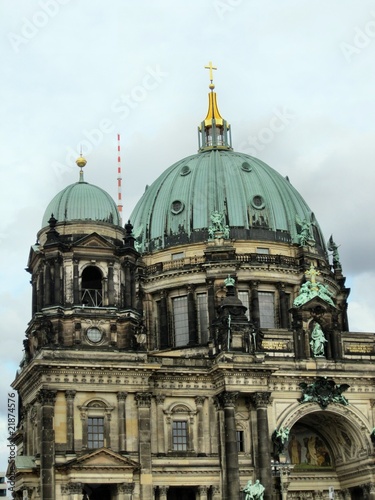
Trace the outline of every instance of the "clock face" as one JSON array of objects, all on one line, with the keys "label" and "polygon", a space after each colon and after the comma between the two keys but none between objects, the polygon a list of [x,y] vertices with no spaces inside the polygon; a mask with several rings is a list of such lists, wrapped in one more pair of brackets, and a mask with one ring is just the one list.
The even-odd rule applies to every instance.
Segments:
[{"label": "clock face", "polygon": [[91,342],[96,343],[100,342],[102,338],[102,332],[96,327],[90,327],[87,331],[87,337]]}]

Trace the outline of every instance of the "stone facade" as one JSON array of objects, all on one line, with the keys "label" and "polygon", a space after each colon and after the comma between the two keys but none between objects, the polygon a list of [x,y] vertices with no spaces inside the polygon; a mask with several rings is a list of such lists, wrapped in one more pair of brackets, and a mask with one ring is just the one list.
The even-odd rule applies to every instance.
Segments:
[{"label": "stone facade", "polygon": [[346,313],[348,292],[337,255],[331,265],[323,245],[312,245],[312,232],[298,243],[280,233],[273,241],[271,232],[264,228],[253,234],[266,235],[265,239],[232,237],[230,226],[211,230],[209,235],[187,244],[175,244],[139,254],[130,222],[123,228],[104,221],[58,221],[51,216],[49,224],[38,233],[38,243],[31,248],[28,266],[32,285],[32,314],[24,343],[25,354],[12,387],[19,392],[20,420],[13,440],[17,445],[15,498],[54,500],[177,500],[232,500],[245,498],[242,491],[248,481],[259,480],[265,488],[264,499],[328,499],[333,488],[337,499],[375,499],[374,450],[375,402],[375,334],[349,333]]}]

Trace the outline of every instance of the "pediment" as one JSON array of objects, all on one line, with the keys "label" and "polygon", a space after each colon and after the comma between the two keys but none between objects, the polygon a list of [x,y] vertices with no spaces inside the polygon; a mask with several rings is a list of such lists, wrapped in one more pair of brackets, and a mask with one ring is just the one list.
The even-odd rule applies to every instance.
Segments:
[{"label": "pediment", "polygon": [[128,469],[135,470],[139,468],[139,464],[132,460],[113,451],[106,448],[102,448],[88,453],[72,460],[62,465],[62,467],[70,469],[94,468],[99,469],[115,468],[118,469]]},{"label": "pediment", "polygon": [[107,248],[113,249],[114,247],[115,246],[102,236],[95,232],[88,235],[87,235],[75,242],[75,246],[86,247],[91,247],[104,248],[109,249]]},{"label": "pediment", "polygon": [[311,310],[319,308],[324,310],[323,311],[325,312],[334,310],[336,307],[328,302],[322,298],[318,296],[314,296],[314,297],[302,304],[297,306],[294,306],[293,309],[306,310]]}]

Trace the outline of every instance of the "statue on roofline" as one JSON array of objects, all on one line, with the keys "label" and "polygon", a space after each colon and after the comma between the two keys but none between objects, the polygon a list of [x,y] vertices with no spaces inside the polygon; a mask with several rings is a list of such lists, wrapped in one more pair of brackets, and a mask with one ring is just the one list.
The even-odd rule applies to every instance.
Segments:
[{"label": "statue on roofline", "polygon": [[339,255],[338,248],[339,246],[335,243],[333,239],[333,235],[331,235],[327,244],[327,247],[330,252],[332,252],[333,261],[333,265],[334,269],[341,269],[340,257]]},{"label": "statue on roofline", "polygon": [[210,219],[212,224],[208,228],[209,235],[210,239],[213,239],[221,237],[225,239],[229,239],[229,226],[225,224],[225,214],[220,212],[216,210],[211,213]]},{"label": "statue on roofline", "polygon": [[301,219],[297,213],[296,218],[296,222],[299,227],[298,238],[300,247],[301,246],[315,246],[315,240],[312,231],[312,223],[306,219]]}]

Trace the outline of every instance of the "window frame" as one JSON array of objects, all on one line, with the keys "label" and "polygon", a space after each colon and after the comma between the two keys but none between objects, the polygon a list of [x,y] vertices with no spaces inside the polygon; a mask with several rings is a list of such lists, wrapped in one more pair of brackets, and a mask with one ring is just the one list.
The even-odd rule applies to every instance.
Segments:
[{"label": "window frame", "polygon": [[[86,404],[78,407],[81,413],[82,429],[82,449],[87,450],[94,450],[103,447],[110,448],[111,444],[110,435],[110,429],[111,413],[114,409],[114,407],[110,405],[104,400],[96,398],[87,402]],[[97,448],[89,446],[89,438],[88,434],[89,430],[89,418],[103,418],[103,445]]]},{"label": "window frame", "polygon": [[[169,410],[163,410],[166,417],[167,430],[168,434],[168,453],[172,455],[184,455],[194,453],[194,435],[193,430],[195,423],[195,418],[197,414],[197,410],[193,410],[184,404],[178,403],[171,406]],[[186,450],[176,450],[174,447],[174,425],[182,422],[186,423],[185,435],[186,439]]]},{"label": "window frame", "polygon": [[[269,329],[273,329],[277,328],[276,305],[276,296],[275,291],[267,290],[259,290],[258,292],[259,310],[260,328]],[[270,318],[271,316],[269,314],[265,314],[263,306],[266,304],[264,302],[262,305],[261,297],[267,297],[265,296],[272,297],[273,314],[272,316],[272,327],[270,322],[267,322],[267,324],[263,324],[266,322],[266,318]],[[263,322],[261,321],[263,317]]]},{"label": "window frame", "polygon": [[188,294],[178,295],[171,297],[172,310],[173,330],[173,347],[184,347],[188,345],[190,340],[189,331],[189,323]]}]

